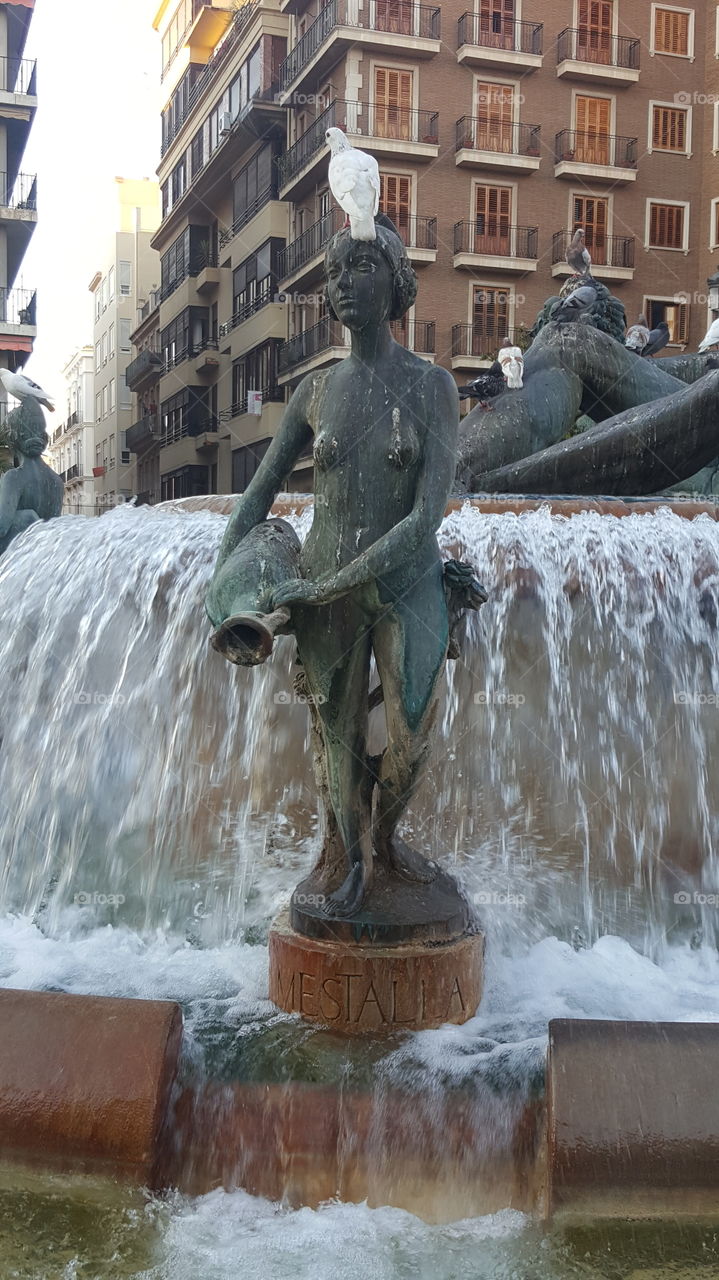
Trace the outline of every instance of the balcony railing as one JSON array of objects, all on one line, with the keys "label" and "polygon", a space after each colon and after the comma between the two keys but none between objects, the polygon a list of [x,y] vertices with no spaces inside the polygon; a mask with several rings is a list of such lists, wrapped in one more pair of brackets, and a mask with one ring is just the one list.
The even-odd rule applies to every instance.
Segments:
[{"label": "balcony railing", "polygon": [[464,116],[456,122],[455,150],[458,151],[464,148],[494,153],[532,157],[540,155],[541,126],[531,124],[504,122],[488,117],[476,117]]},{"label": "balcony railing", "polygon": [[159,443],[162,448],[185,437],[196,437],[205,433],[212,433],[218,431],[219,420],[217,416],[209,414],[198,415],[183,413],[178,421],[166,424],[161,421],[159,429]]},{"label": "balcony railing", "polygon": [[189,19],[175,46],[169,52],[167,59],[162,68],[161,79],[164,80],[165,76],[177,55],[184,45],[187,36],[193,24],[202,8],[207,4],[207,0],[192,0],[192,4]]},{"label": "balcony railing", "polygon": [[219,342],[217,337],[207,335],[195,342],[187,343],[182,346],[176,346],[173,350],[167,349],[163,352],[163,372],[167,373],[187,360],[196,358],[207,350],[219,350]]},{"label": "balcony railing", "polygon": [[37,91],[36,60],[22,59],[10,57],[0,57],[0,91],[35,97]]},{"label": "balcony railing", "polygon": [[338,208],[332,207],[327,213],[308,228],[298,237],[283,248],[279,256],[279,278],[284,279],[292,275],[323,251],[333,234],[344,224],[344,214]]},{"label": "balcony railing", "polygon": [[9,175],[4,172],[0,172],[0,206],[20,210],[28,210],[35,211],[37,207],[37,180],[36,175],[26,174]]},{"label": "balcony railing", "polygon": [[637,138],[624,137],[588,131],[580,131],[565,129],[555,136],[555,160],[557,164],[563,161],[602,167],[618,167],[627,169],[636,169],[638,164],[638,149]]},{"label": "balcony railing", "polygon": [[280,186],[286,185],[326,146],[325,131],[332,126],[341,127],[347,134],[357,134],[368,139],[377,138],[416,143],[438,144],[438,113],[425,110],[414,110],[373,103],[365,104],[336,98],[317,118],[310,127],[277,162]]},{"label": "balcony railing", "polygon": [[280,374],[288,372],[292,368],[335,346],[344,346],[343,327],[339,321],[327,316],[310,328],[281,344],[278,353],[278,370]]},{"label": "balcony railing", "polygon": [[390,326],[393,337],[401,345],[416,352],[430,354],[436,352],[436,326],[435,321],[424,322],[417,320],[412,321],[405,318],[401,320],[393,321]]},{"label": "balcony railing", "polygon": [[538,227],[512,226],[499,219],[486,216],[470,221],[460,221],[454,224],[454,254],[469,253],[482,254],[500,257],[515,257],[527,259],[536,259],[538,255]]},{"label": "balcony railing", "polygon": [[154,371],[157,371],[158,375],[163,362],[162,353],[156,348],[149,346],[139,353],[137,357],[130,362],[125,371],[125,381],[128,388],[132,390]]},{"label": "balcony railing", "polygon": [[80,469],[78,464],[73,464],[70,468],[60,473],[61,479],[66,483],[80,477]]},{"label": "balcony railing", "polygon": [[158,431],[158,419],[156,414],[148,414],[132,425],[126,432],[126,446],[129,451],[136,453],[150,444],[156,439]]},{"label": "balcony railing", "polygon": [[[283,403],[285,398],[285,389],[272,383],[259,387],[262,403]],[[221,420],[225,422],[248,413],[247,396],[240,400],[233,402],[229,410],[222,411],[220,415]]]},{"label": "balcony railing", "polygon": [[523,328],[508,329],[507,320],[500,317],[493,318],[488,317],[484,324],[456,324],[452,326],[452,357],[470,357],[491,360],[496,359],[498,349],[505,338],[509,336],[515,344],[524,349],[529,345],[529,331]]},{"label": "balcony railing", "polygon": [[255,199],[239,213],[231,225],[220,233],[219,242],[220,246],[224,247],[231,242],[235,235],[254,218],[269,201],[277,198],[277,192],[275,183],[270,183]]},{"label": "balcony railing", "polygon": [[276,291],[276,284],[272,277],[265,277],[260,283],[255,295],[237,306],[230,319],[221,325],[219,332],[221,338],[225,337],[235,328],[270,302]]},{"label": "balcony railing", "polygon": [[458,46],[467,44],[489,49],[536,55],[542,55],[543,33],[543,25],[532,22],[520,21],[493,15],[488,16],[473,12],[465,12],[458,22]]},{"label": "balcony railing", "polygon": [[634,70],[638,71],[640,67],[640,39],[615,35],[585,28],[575,29],[567,28],[560,33],[557,40],[557,61],[574,60],[608,67]]},{"label": "balcony railing", "polygon": [[36,291],[31,289],[12,289],[0,288],[0,323],[6,324],[36,326]]},{"label": "balcony railing", "polygon": [[[629,269],[635,268],[635,237],[608,236],[588,229],[585,233],[585,243],[592,259],[593,266],[605,266]],[[566,251],[574,233],[570,231],[559,231],[554,233],[552,245],[552,265],[566,261]]]},{"label": "balcony railing", "polygon": [[378,0],[361,11],[354,0],[330,0],[280,66],[280,90],[285,91],[312,60],[322,45],[336,28],[345,27],[381,32],[396,36],[417,37],[440,40],[441,8],[415,3],[411,0]]}]

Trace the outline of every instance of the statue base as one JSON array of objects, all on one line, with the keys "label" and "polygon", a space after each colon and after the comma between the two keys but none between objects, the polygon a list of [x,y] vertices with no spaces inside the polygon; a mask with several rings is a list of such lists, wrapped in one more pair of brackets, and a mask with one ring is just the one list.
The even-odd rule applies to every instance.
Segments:
[{"label": "statue base", "polygon": [[482,995],[484,936],[476,931],[443,943],[411,941],[390,946],[312,938],[296,932],[286,911],[275,920],[269,936],[270,970],[270,999],[281,1009],[345,1034],[383,1034],[436,1028],[447,1022],[461,1024],[474,1015]]}]

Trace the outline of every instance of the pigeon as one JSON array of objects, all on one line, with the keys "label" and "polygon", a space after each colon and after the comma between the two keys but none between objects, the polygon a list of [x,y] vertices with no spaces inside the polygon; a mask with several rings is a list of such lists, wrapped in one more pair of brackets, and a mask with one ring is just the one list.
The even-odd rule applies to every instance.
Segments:
[{"label": "pigeon", "polygon": [[487,410],[493,408],[487,402],[503,393],[506,389],[506,384],[501,364],[496,359],[488,371],[480,375],[465,386],[457,388],[461,399],[470,398],[479,399],[481,408]]},{"label": "pigeon", "polygon": [[50,397],[39,385],[20,372],[14,373],[7,369],[0,368],[0,379],[7,392],[20,401],[33,400],[46,407],[51,412],[55,412],[55,406]]},{"label": "pigeon", "polygon": [[711,348],[719,345],[719,318],[713,321],[699,347],[699,351],[702,352],[709,350]]},{"label": "pigeon", "polygon": [[596,301],[598,295],[595,286],[590,284],[579,286],[554,306],[551,318],[558,323],[574,322],[586,316]]},{"label": "pigeon", "polygon": [[625,347],[636,352],[640,356],[643,352],[649,339],[650,331],[644,314],[641,314],[635,324],[628,329],[625,340]]},{"label": "pigeon", "polygon": [[592,260],[585,243],[585,230],[579,227],[575,232],[573,238],[566,251],[566,260],[568,264],[576,274],[585,275],[590,274]]},{"label": "pigeon", "polygon": [[508,389],[520,389],[523,385],[523,370],[524,366],[522,350],[513,344],[511,339],[506,337],[498,354],[498,358]]},{"label": "pigeon", "polygon": [[670,333],[667,321],[661,321],[658,326],[650,331],[647,343],[642,352],[642,357],[648,357],[657,354],[669,343]]},{"label": "pigeon", "polygon": [[330,188],[337,203],[347,215],[352,239],[360,241],[372,241],[376,239],[375,216],[378,209],[380,193],[380,178],[377,160],[364,151],[354,148],[342,130],[336,127],[326,129],[325,137],[331,151],[328,175]]}]

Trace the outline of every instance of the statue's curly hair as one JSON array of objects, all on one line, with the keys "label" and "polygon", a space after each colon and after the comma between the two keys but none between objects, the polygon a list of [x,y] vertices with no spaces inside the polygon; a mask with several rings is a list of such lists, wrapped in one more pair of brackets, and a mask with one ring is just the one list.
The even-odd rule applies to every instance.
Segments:
[{"label": "statue's curly hair", "polygon": [[[389,319],[393,321],[402,318],[414,303],[418,288],[417,277],[407,255],[406,248],[399,234],[380,224],[376,224],[376,239],[374,243],[385,258],[391,268],[393,280],[393,298]],[[339,229],[329,242],[325,254],[325,270],[327,266],[329,254],[337,245],[339,241],[352,239],[349,227]],[[332,318],[337,319],[326,288],[325,294],[327,308]]]},{"label": "statue's curly hair", "polygon": [[15,453],[31,458],[40,457],[49,444],[42,411],[31,402],[25,401],[22,405],[10,412],[5,420],[4,433],[8,447]]}]

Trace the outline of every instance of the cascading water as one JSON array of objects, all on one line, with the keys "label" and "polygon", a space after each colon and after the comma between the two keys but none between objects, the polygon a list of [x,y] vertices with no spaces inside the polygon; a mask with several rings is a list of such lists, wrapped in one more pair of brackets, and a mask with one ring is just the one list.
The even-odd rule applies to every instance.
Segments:
[{"label": "cascading water", "polygon": [[[281,640],[270,663],[248,672],[233,668],[209,648],[203,597],[226,519],[210,511],[123,508],[96,521],[69,518],[32,528],[0,562],[1,653],[0,770],[3,863],[0,897],[0,984],[176,998],[185,1004],[187,1060],[219,1080],[361,1082],[371,1094],[375,1184],[392,1189],[385,1134],[398,1095],[414,1098],[428,1158],[441,1154],[446,1097],[458,1088],[469,1101],[466,1133],[488,1154],[513,1158],[520,1118],[540,1088],[547,1020],[554,1015],[718,1020],[716,933],[719,909],[715,855],[719,784],[710,767],[719,737],[719,525],[706,516],[688,522],[668,511],[642,516],[482,515],[468,503],[445,519],[439,539],[445,553],[470,560],[491,598],[469,622],[461,659],[449,665],[441,731],[428,774],[406,824],[416,847],[452,866],[475,901],[487,935],[488,981],[481,1012],[467,1025],[410,1037],[402,1044],[343,1052],[268,1006],[265,938],[270,921],[314,857],[318,822],[309,754],[308,713],[293,691],[293,642]],[[233,1264],[198,1262],[199,1238],[224,1214],[214,1193],[194,1208],[181,1204],[162,1238],[176,1271],[146,1270],[143,1275],[231,1276]],[[438,1250],[428,1275],[501,1275],[501,1269],[442,1271],[446,1237],[422,1228],[422,1250]],[[382,1210],[373,1229],[394,1239],[399,1210]],[[244,1199],[237,1199],[226,1229],[244,1240]],[[501,1241],[527,1220],[512,1214],[495,1220]],[[537,1277],[580,1274],[555,1258]],[[331,1267],[306,1274],[349,1276],[339,1251]],[[312,513],[297,509],[296,526],[306,533]],[[466,1228],[468,1250],[486,1229]],[[294,1256],[286,1274],[305,1274]],[[511,1258],[524,1257],[526,1233]]]}]

